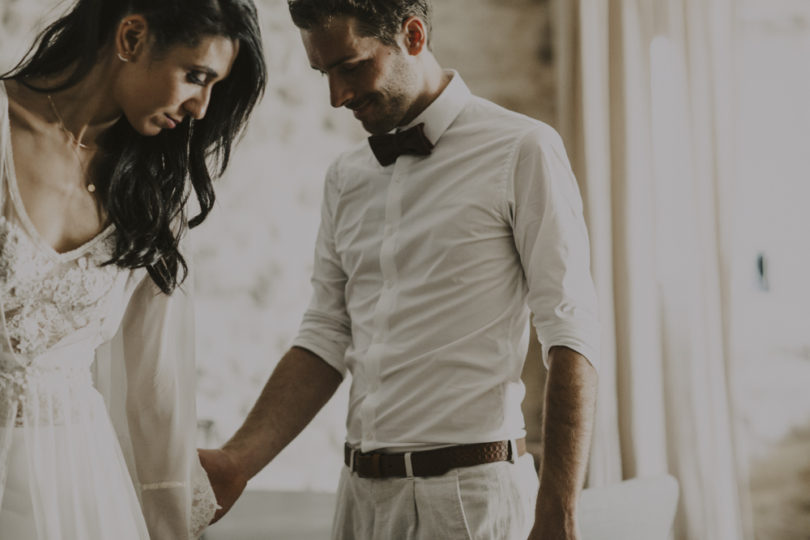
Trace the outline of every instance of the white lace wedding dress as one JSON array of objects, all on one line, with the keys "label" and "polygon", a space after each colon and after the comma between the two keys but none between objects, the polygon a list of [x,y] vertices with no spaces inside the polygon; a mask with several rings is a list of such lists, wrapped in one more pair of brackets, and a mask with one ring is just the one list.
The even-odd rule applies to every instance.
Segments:
[{"label": "white lace wedding dress", "polygon": [[197,537],[213,515],[217,503],[195,451],[196,412],[194,403],[193,314],[188,297],[181,289],[169,297],[160,293],[145,272],[99,265],[110,257],[113,228],[107,229],[91,241],[68,253],[57,253],[39,235],[27,215],[16,185],[5,88],[0,80],[0,538],[11,540],[175,540]]}]

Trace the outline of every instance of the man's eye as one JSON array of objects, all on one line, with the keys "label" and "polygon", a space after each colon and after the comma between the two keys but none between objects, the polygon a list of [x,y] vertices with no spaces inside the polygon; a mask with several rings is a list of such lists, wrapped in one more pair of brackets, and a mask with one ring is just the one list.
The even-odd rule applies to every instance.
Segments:
[{"label": "man's eye", "polygon": [[350,73],[357,70],[363,62],[357,62],[355,63],[346,63],[341,65],[341,71],[345,72],[346,73]]},{"label": "man's eye", "polygon": [[205,75],[201,72],[196,71],[192,71],[187,74],[187,82],[198,85],[203,86],[205,85]]}]

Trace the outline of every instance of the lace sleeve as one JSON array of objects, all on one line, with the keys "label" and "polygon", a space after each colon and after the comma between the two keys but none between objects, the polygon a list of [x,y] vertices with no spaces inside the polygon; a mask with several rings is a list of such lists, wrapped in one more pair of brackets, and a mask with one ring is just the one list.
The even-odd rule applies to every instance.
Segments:
[{"label": "lace sleeve", "polygon": [[203,532],[210,522],[219,506],[217,502],[210,482],[205,471],[198,462],[192,477],[192,499],[191,524],[190,529],[193,537],[196,538]]},{"label": "lace sleeve", "polygon": [[161,293],[146,275],[132,294],[117,335],[110,344],[112,380],[107,393],[112,396],[110,412],[138,491],[151,540],[197,539],[214,514],[216,503],[208,478],[201,466],[196,451],[196,428],[193,306],[188,291],[192,286],[188,281],[169,297]]},{"label": "lace sleeve", "polygon": [[[214,493],[206,473],[201,465],[197,462],[190,479],[191,506],[189,516],[189,538],[198,538],[207,527],[214,515],[218,507]],[[164,482],[160,483],[141,485],[141,493],[156,490],[168,490],[173,488],[184,489],[185,485],[181,482]]]}]

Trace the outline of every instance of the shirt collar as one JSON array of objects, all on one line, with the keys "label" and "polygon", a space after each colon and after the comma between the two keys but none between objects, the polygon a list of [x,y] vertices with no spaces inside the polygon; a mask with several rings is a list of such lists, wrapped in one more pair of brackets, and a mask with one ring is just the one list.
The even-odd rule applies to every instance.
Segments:
[{"label": "shirt collar", "polygon": [[420,123],[424,123],[424,132],[427,137],[435,146],[440,138],[461,112],[471,96],[471,92],[456,70],[447,70],[444,72],[452,76],[449,83],[436,99],[421,113],[407,125],[400,128],[402,130],[409,128]]}]

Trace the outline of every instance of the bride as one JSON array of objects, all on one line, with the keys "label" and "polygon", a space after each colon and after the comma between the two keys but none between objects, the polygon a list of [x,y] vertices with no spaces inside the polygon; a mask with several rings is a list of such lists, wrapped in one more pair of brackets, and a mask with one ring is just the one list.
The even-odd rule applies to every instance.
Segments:
[{"label": "bride", "polygon": [[[187,229],[201,223],[215,202],[211,178],[223,174],[233,145],[264,88],[266,73],[256,12],[252,0],[76,0],[68,12],[44,31],[27,56],[13,71],[0,78],[0,538],[22,540],[184,539],[198,536],[214,514],[216,502],[195,450],[194,363],[186,262],[181,241]],[[192,218],[185,213],[188,197],[194,196],[200,211]]]}]

